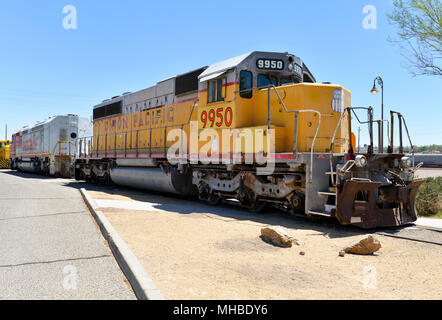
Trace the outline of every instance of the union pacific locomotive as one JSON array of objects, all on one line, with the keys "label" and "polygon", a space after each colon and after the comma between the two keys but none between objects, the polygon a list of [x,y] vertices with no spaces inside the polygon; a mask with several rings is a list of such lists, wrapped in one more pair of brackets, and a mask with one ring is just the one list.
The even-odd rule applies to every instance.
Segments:
[{"label": "union pacific locomotive", "polygon": [[[290,53],[252,52],[161,81],[151,87],[105,100],[93,108],[93,136],[77,140],[77,155],[74,163],[75,179],[93,182],[103,182],[198,197],[214,205],[224,201],[235,202],[252,211],[260,211],[270,206],[290,212],[335,217],[343,224],[350,224],[365,228],[402,225],[417,220],[414,203],[417,190],[422,182],[414,179],[414,162],[403,154],[401,129],[399,132],[400,149],[394,153],[393,122],[397,114],[400,130],[405,121],[400,113],[391,112],[391,132],[388,152],[384,153],[380,147],[376,153],[373,138],[374,124],[380,126],[382,122],[374,119],[372,107],[351,107],[351,93],[341,86],[333,84],[319,84],[303,61],[298,57]],[[366,153],[356,154],[355,139],[351,129],[353,120],[360,121],[357,112],[367,113],[367,124],[370,137],[370,144]],[[378,145],[383,146],[382,134]]]}]

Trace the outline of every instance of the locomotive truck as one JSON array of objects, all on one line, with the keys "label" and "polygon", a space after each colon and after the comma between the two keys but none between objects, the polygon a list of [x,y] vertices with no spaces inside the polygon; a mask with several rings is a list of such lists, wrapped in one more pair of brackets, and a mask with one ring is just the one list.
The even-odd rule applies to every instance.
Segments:
[{"label": "locomotive truck", "polygon": [[32,126],[28,126],[24,127],[12,136],[12,140],[10,156],[11,169],[57,176],[60,177],[71,177],[71,166],[77,145],[77,139],[83,137],[88,136],[92,134],[92,123],[86,118],[82,118],[72,114],[67,115],[60,115],[52,117],[44,121],[39,122]]},{"label": "locomotive truck", "polygon": [[[234,202],[253,211],[260,211],[270,206],[295,214],[299,213],[335,217],[342,223],[367,228],[404,225],[416,220],[415,199],[418,188],[422,182],[414,179],[414,161],[403,153],[402,124],[406,125],[401,113],[392,112],[389,150],[385,154],[381,147],[376,151],[373,139],[374,124],[380,126],[383,122],[374,119],[372,107],[351,107],[351,92],[340,85],[327,83],[319,84],[304,62],[294,54],[255,51],[163,80],[151,87],[105,100],[93,108],[93,136],[78,140],[78,153],[74,163],[75,179],[109,183],[196,197],[215,205],[223,201]],[[357,154],[352,126],[354,119],[368,125],[370,144],[366,153]],[[398,118],[400,148],[394,152],[393,122],[396,114]],[[367,113],[367,121],[360,121],[360,112]],[[384,144],[379,135],[379,146]]]}]

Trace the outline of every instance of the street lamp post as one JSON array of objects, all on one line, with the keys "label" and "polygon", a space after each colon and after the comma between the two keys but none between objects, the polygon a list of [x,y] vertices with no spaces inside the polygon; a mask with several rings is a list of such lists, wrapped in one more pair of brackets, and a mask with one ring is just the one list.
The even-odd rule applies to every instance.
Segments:
[{"label": "street lamp post", "polygon": [[384,103],[384,99],[383,82],[382,78],[378,75],[374,80],[373,87],[370,92],[375,95],[380,91],[376,88],[376,81],[381,88],[381,116],[380,131],[379,148],[378,152],[383,154],[383,124],[384,116],[383,118],[384,112],[383,113]]}]

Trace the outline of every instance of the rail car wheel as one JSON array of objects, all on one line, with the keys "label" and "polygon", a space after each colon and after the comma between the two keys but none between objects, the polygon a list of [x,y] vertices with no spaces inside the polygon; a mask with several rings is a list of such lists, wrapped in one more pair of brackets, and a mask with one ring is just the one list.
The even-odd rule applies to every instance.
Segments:
[{"label": "rail car wheel", "polygon": [[109,173],[105,173],[104,177],[104,181],[103,179],[105,185],[111,187],[115,186],[115,184],[113,182]]},{"label": "rail car wheel", "polygon": [[89,181],[88,182],[93,184],[97,184],[98,183],[98,179],[94,172],[91,172],[89,179]]},{"label": "rail car wheel", "polygon": [[293,194],[293,195],[290,200],[291,207],[290,210],[291,214],[294,214],[305,213],[305,198],[303,194]]},{"label": "rail car wheel", "polygon": [[251,212],[258,213],[262,213],[266,207],[266,202],[262,201],[255,201],[255,203],[250,207],[247,209]]},{"label": "rail car wheel", "polygon": [[222,199],[221,197],[215,194],[214,193],[211,189],[209,185],[205,183],[200,183],[200,184],[198,188],[198,195],[199,199],[206,202],[210,205],[211,205],[215,206],[220,204]]},{"label": "rail car wheel", "polygon": [[76,181],[80,181],[81,180],[82,172],[80,169],[75,168],[74,171],[74,177]]},{"label": "rail car wheel", "polygon": [[238,199],[240,202],[242,207],[243,207],[254,213],[258,213],[262,212],[265,208],[267,204],[263,201],[258,199],[254,191],[247,187],[243,186],[238,194]]},{"label": "rail car wheel", "polygon": [[220,196],[216,195],[213,193],[208,197],[207,201],[210,205],[215,206],[219,205],[221,203],[222,199]]},{"label": "rail car wheel", "polygon": [[50,174],[49,166],[45,163],[42,166],[42,174],[45,176],[49,176]]}]

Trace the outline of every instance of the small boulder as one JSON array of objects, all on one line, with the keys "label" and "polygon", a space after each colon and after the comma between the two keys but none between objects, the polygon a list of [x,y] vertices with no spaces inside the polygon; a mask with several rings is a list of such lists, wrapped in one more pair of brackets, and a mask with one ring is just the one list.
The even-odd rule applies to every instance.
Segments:
[{"label": "small boulder", "polygon": [[261,230],[261,239],[264,241],[280,247],[292,247],[293,244],[300,245],[298,241],[294,238],[287,234],[281,227],[271,226],[266,226],[268,227],[263,227]]},{"label": "small boulder", "polygon": [[339,256],[344,257],[345,255],[345,251],[343,250],[339,252]]},{"label": "small boulder", "polygon": [[375,238],[371,235],[370,235],[350,245],[344,249],[345,253],[350,253],[364,255],[368,255],[372,254],[377,251],[381,248],[381,243]]}]

